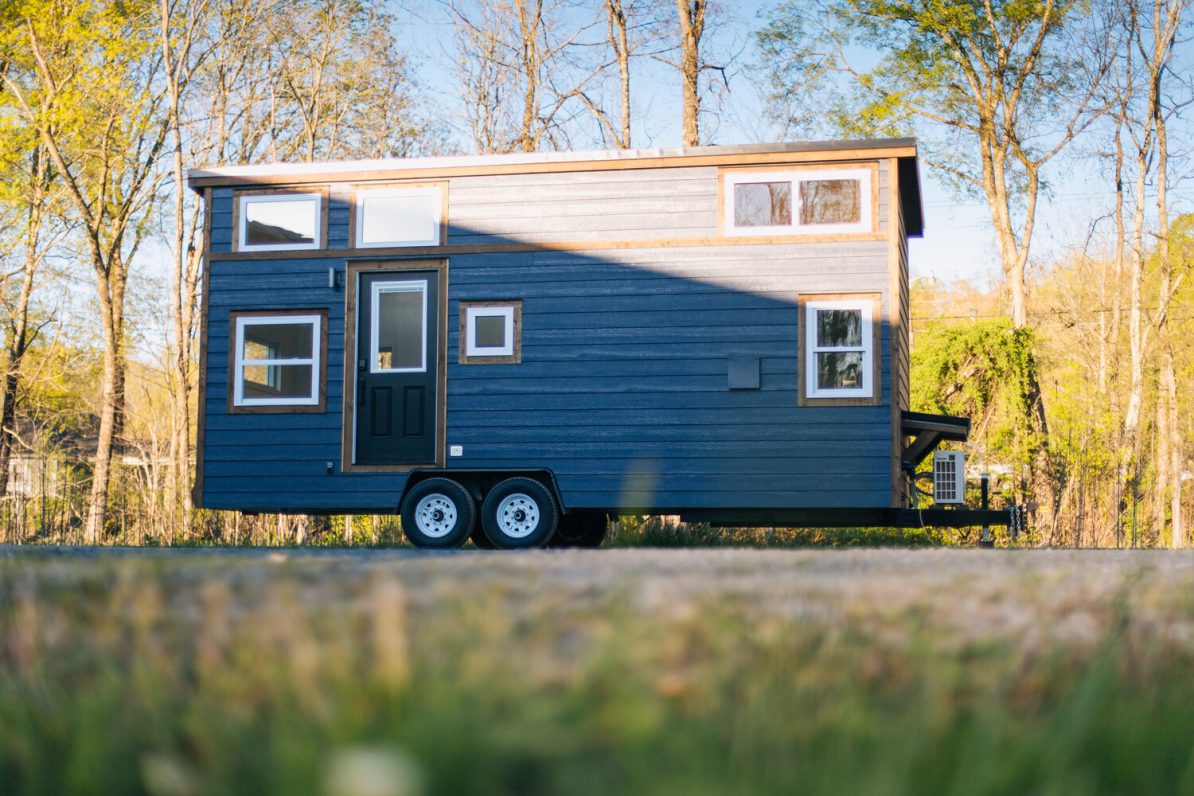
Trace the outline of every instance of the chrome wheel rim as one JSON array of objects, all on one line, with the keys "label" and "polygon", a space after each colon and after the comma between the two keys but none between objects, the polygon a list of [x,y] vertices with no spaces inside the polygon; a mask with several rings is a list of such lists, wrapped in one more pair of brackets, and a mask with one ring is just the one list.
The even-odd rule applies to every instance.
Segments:
[{"label": "chrome wheel rim", "polygon": [[415,507],[415,520],[419,531],[426,536],[432,538],[442,538],[450,533],[456,525],[458,514],[456,504],[443,494],[433,493],[422,498]]},{"label": "chrome wheel rim", "polygon": [[503,535],[513,539],[521,539],[527,537],[538,527],[540,519],[540,509],[536,501],[524,493],[514,493],[504,498],[498,505],[496,511],[496,525]]}]

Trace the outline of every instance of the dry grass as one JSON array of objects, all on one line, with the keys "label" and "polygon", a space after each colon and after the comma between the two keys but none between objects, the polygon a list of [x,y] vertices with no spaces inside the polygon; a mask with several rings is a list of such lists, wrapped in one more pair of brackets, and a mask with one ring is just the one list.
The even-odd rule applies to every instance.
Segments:
[{"label": "dry grass", "polygon": [[85,551],[7,548],[0,551],[0,791],[8,793],[298,794],[631,793],[1194,793],[1194,681],[1194,555],[1156,552],[633,550],[437,555],[398,551]]}]

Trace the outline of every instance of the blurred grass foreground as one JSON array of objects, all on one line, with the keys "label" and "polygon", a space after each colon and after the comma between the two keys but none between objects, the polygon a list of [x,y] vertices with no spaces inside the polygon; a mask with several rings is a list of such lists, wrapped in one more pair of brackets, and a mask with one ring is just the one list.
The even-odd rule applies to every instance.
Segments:
[{"label": "blurred grass foreground", "polygon": [[436,794],[1131,794],[1194,793],[1194,555],[1158,552],[631,550],[432,555],[407,552],[95,551],[0,548],[0,792],[7,794],[325,794],[329,796],[432,796]]}]

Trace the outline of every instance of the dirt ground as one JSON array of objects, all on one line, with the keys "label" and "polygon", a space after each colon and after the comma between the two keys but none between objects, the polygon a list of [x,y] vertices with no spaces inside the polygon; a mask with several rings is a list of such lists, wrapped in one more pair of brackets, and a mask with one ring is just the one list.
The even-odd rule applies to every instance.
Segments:
[{"label": "dirt ground", "polygon": [[1026,645],[1042,639],[1084,645],[1096,642],[1114,614],[1176,643],[1194,642],[1194,551],[1116,550],[1040,550],[876,549],[872,550],[628,549],[510,553],[475,552],[429,553],[404,550],[284,550],[1,547],[0,580],[38,573],[42,587],[113,570],[149,565],[180,586],[194,580],[223,580],[236,592],[284,579],[297,585],[302,596],[325,607],[359,599],[361,584],[398,583],[414,613],[434,612],[446,600],[482,599],[515,615],[523,609],[538,611],[545,597],[555,606],[593,607],[615,600],[640,615],[684,614],[715,602],[749,606],[750,613],[835,625],[905,618],[965,642],[1014,639]]}]

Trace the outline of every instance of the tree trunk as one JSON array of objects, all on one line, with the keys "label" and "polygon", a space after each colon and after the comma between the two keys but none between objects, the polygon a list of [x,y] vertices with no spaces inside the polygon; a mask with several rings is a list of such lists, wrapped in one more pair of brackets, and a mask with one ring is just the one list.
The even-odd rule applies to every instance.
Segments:
[{"label": "tree trunk", "polygon": [[621,0],[606,0],[609,41],[614,52],[619,74],[621,132],[616,141],[618,148],[627,149],[631,148],[629,42],[627,20]]},{"label": "tree trunk", "polygon": [[31,159],[30,191],[25,242],[25,254],[20,291],[10,322],[6,360],[4,365],[2,393],[0,397],[0,501],[7,495],[11,457],[16,429],[16,413],[19,396],[21,366],[28,346],[28,315],[35,276],[41,257],[39,249],[41,228],[49,170],[40,146],[35,146]]},{"label": "tree trunk", "polygon": [[1166,403],[1167,424],[1166,453],[1167,457],[1166,470],[1168,474],[1166,488],[1162,494],[1168,498],[1170,504],[1162,509],[1170,511],[1171,547],[1176,550],[1185,546],[1185,534],[1182,516],[1182,472],[1184,468],[1184,457],[1182,453],[1182,436],[1179,418],[1179,408],[1176,371],[1173,350],[1169,348],[1163,357],[1160,380],[1162,391],[1162,398]]},{"label": "tree trunk", "polygon": [[1169,401],[1171,420],[1170,448],[1172,457],[1171,468],[1173,483],[1170,496],[1171,501],[1170,518],[1172,531],[1171,544],[1176,549],[1186,547],[1186,533],[1184,527],[1182,495],[1183,474],[1185,467],[1185,458],[1183,450],[1183,439],[1178,396],[1176,375],[1174,371],[1172,354],[1167,359],[1165,371],[1165,381]]},{"label": "tree trunk", "polygon": [[676,0],[679,19],[681,56],[680,69],[682,84],[683,124],[683,145],[688,146],[700,146],[699,123],[700,102],[699,91],[700,63],[700,44],[703,33],[706,4],[705,0]]},{"label": "tree trunk", "polygon": [[538,134],[537,130],[540,56],[538,41],[542,12],[542,0],[518,0],[519,27],[521,36],[519,59],[524,75],[523,117],[518,147],[522,152],[535,152],[538,144]]},{"label": "tree trunk", "polygon": [[85,544],[98,544],[104,535],[110,488],[114,451],[123,434],[125,373],[124,350],[124,279],[123,264],[114,256],[107,269],[96,263],[97,284],[100,300],[104,345],[100,421],[92,482],[84,534]]}]

